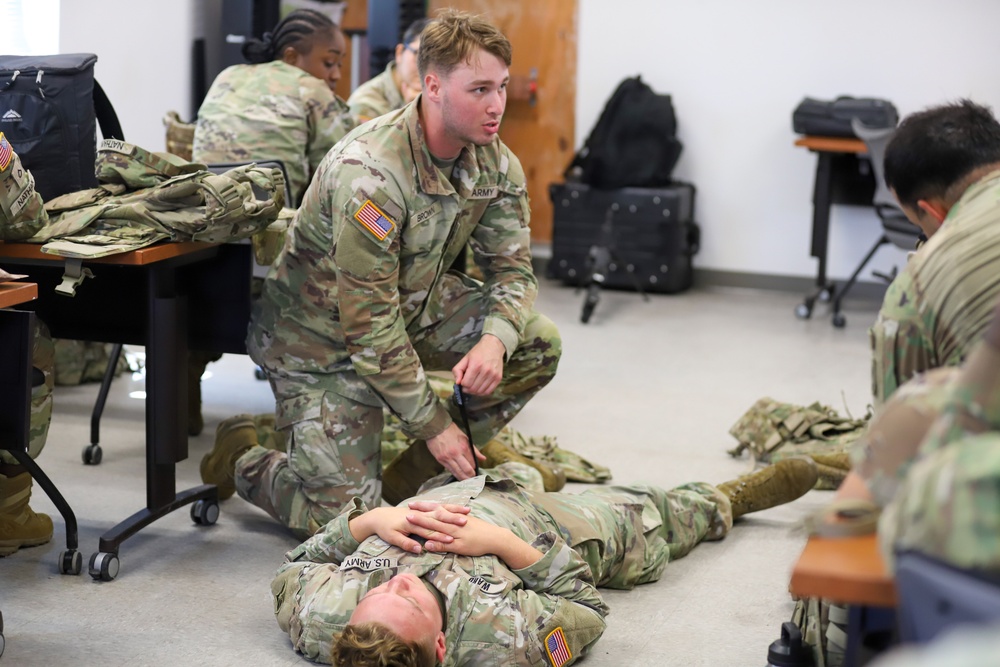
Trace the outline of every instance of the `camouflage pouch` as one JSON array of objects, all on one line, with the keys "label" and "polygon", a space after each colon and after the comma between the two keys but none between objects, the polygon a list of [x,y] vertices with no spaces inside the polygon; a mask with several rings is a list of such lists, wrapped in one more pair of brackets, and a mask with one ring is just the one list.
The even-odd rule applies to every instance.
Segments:
[{"label": "camouflage pouch", "polygon": [[15,241],[28,239],[48,223],[48,216],[44,210],[42,197],[36,192],[34,179],[30,172],[24,168],[18,156],[4,135],[0,131],[0,240]]},{"label": "camouflage pouch", "polygon": [[847,644],[847,633],[848,615],[846,607],[831,604],[828,600],[813,598],[796,599],[796,605],[791,619],[799,628],[802,634],[803,642],[809,646],[813,654],[815,667],[840,667],[844,662]]},{"label": "camouflage pouch", "polygon": [[101,183],[122,184],[132,189],[153,187],[173,177],[205,170],[205,165],[190,162],[170,153],[151,152],[133,144],[114,139],[105,139],[98,150],[96,162],[96,177]]},{"label": "camouflage pouch", "polygon": [[759,400],[731,427],[730,432],[740,443],[727,453],[738,458],[746,450],[761,463],[773,463],[790,456],[805,455],[813,457],[821,467],[821,474],[816,488],[825,489],[836,488],[850,467],[848,453],[853,443],[864,434],[871,416],[870,412],[860,419],[840,416],[834,409],[819,403],[803,406],[779,402],[766,397]]},{"label": "camouflage pouch", "polygon": [[163,123],[166,129],[166,147],[168,152],[189,161],[193,159],[193,144],[196,125],[183,122],[177,112],[168,110],[163,119]]}]

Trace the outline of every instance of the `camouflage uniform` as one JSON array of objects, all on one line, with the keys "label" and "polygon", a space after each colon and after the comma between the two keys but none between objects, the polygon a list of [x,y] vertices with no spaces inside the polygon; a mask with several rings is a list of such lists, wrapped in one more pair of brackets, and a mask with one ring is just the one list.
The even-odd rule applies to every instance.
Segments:
[{"label": "camouflage uniform", "polygon": [[394,79],[396,63],[392,60],[382,73],[357,87],[348,98],[347,103],[352,114],[362,123],[405,106],[405,101]]},{"label": "camouflage uniform", "polygon": [[[424,440],[442,433],[455,418],[431,388],[425,371],[451,369],[486,333],[496,335],[507,349],[503,381],[490,397],[470,397],[467,403],[474,443],[487,443],[554,374],[562,347],[554,323],[532,310],[538,284],[531,269],[528,200],[521,165],[498,138],[485,147],[466,146],[456,161],[451,181],[433,164],[418,122],[418,102],[359,127],[327,155],[288,233],[286,243],[269,274],[251,320],[247,351],[267,373],[276,398],[277,426],[286,432],[287,455],[255,446],[236,465],[236,491],[302,535],[311,535],[332,519],[354,495],[375,506],[381,494],[380,447],[383,405],[398,416],[408,437]],[[487,277],[485,284],[447,270],[468,240]]]},{"label": "camouflage uniform", "polygon": [[193,152],[194,160],[208,164],[260,160],[279,160],[284,163],[294,200],[299,204],[319,164],[330,148],[354,128],[355,122],[344,101],[337,97],[322,80],[295,66],[277,60],[268,63],[230,66],[217,76],[199,110],[195,130]]},{"label": "camouflage uniform", "polygon": [[[37,325],[34,334],[32,353],[32,366],[43,372],[44,382],[32,388],[31,395],[31,406],[29,426],[29,439],[28,454],[34,459],[38,457],[46,443],[52,412],[54,380],[54,354],[53,341],[46,325],[36,318]],[[16,465],[18,461],[5,451],[0,450],[0,462]]]},{"label": "camouflage uniform", "polygon": [[873,355],[873,391],[876,404],[881,404],[905,381],[922,371],[937,367],[959,365],[990,321],[993,307],[1000,298],[1000,273],[996,269],[1000,259],[1000,209],[996,206],[1000,193],[1000,172],[993,172],[968,188],[949,213],[944,225],[909,261],[905,268],[889,287],[876,323],[870,332]]},{"label": "camouflage uniform", "polygon": [[294,648],[312,660],[329,662],[332,637],[344,628],[360,597],[401,571],[422,577],[442,598],[445,609],[446,665],[562,665],[547,656],[546,641],[553,632],[564,636],[572,662],[585,654],[603,633],[608,609],[595,586],[626,589],[659,579],[667,562],[685,555],[702,539],[723,539],[732,525],[729,500],[709,484],[689,484],[670,492],[644,485],[592,489],[578,495],[527,492],[508,479],[497,478],[488,474],[426,491],[419,498],[470,506],[472,515],[509,530],[544,553],[539,561],[521,570],[511,570],[496,556],[469,557],[443,553],[413,554],[389,545],[374,535],[359,545],[352,537],[347,522],[367,508],[357,499],[322,531],[289,553],[272,584],[278,625],[290,635]]}]

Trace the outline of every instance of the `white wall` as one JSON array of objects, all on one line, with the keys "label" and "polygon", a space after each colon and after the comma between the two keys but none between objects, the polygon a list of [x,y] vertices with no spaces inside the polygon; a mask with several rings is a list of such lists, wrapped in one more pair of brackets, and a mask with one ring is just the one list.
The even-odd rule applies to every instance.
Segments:
[{"label": "white wall", "polygon": [[95,53],[99,57],[94,72],[116,110],[126,139],[151,150],[165,150],[165,136],[161,118],[167,110],[176,110],[184,117],[188,116],[191,102],[191,43],[196,32],[194,7],[199,0],[62,0],[60,10],[60,31],[59,50],[64,53],[81,52]]},{"label": "white wall", "polygon": [[[576,140],[579,147],[620,79],[638,74],[657,91],[672,94],[685,149],[674,175],[698,185],[697,216],[702,226],[702,249],[695,262],[700,268],[814,277],[817,262],[808,255],[815,156],[792,145],[791,112],[804,95],[829,99],[841,94],[890,98],[902,115],[965,95],[1000,112],[1000,3],[996,0],[622,0],[579,0],[579,23]],[[876,217],[869,208],[836,206],[831,219],[830,274],[836,278],[846,277],[880,233]],[[902,259],[900,251],[887,246],[876,257],[875,267],[885,270]]]}]

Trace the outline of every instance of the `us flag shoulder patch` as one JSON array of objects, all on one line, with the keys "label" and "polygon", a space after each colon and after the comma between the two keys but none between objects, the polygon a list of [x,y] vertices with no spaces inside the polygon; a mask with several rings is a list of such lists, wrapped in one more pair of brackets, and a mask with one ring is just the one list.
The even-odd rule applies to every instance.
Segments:
[{"label": "us flag shoulder patch", "polygon": [[384,240],[394,228],[395,224],[368,198],[353,216],[364,228],[372,234],[380,241]]},{"label": "us flag shoulder patch", "polygon": [[11,145],[1,131],[0,133],[0,170],[5,170],[9,165],[13,158],[13,150]]},{"label": "us flag shoulder patch", "polygon": [[550,632],[545,641],[546,650],[553,667],[561,667],[570,661],[572,657],[561,626]]}]

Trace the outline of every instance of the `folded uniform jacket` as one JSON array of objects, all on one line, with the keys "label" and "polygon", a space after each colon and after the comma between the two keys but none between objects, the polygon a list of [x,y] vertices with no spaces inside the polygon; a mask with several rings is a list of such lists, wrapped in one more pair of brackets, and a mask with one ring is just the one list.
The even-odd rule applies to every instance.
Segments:
[{"label": "folded uniform jacket", "polygon": [[105,140],[98,153],[96,171],[101,183],[99,187],[63,195],[45,204],[48,220],[39,232],[27,240],[43,244],[43,252],[71,257],[98,257],[140,248],[161,240],[225,242],[247,238],[275,220],[284,203],[284,177],[279,169],[245,165],[220,174],[213,174],[199,165],[166,153],[152,153],[137,146],[116,140]]}]

